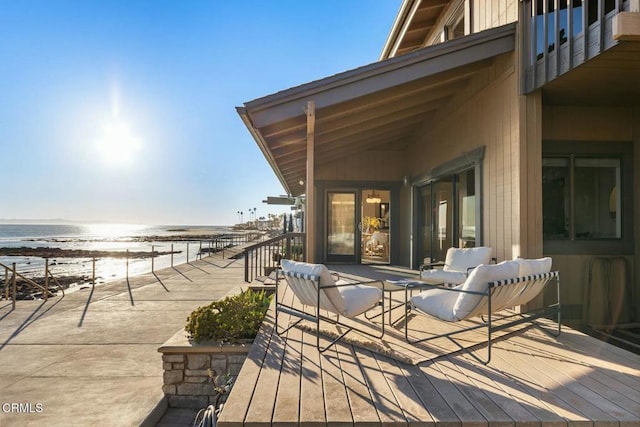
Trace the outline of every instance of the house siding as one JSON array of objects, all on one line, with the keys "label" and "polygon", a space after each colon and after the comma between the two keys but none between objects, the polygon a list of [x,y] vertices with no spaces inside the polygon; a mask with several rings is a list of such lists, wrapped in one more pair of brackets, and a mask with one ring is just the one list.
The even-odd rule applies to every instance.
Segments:
[{"label": "house siding", "polygon": [[519,254],[521,221],[519,217],[520,195],[520,138],[517,84],[513,54],[506,54],[496,59],[492,67],[475,78],[434,121],[438,126],[425,133],[411,148],[407,160],[411,167],[412,175],[419,175],[479,147],[485,146],[485,157],[483,163],[482,205],[484,245],[491,246],[498,260],[510,259]]},{"label": "house siding", "polygon": [[476,0],[471,2],[472,30],[473,33],[496,27],[518,21],[518,4],[517,0]]},{"label": "house siding", "polygon": [[[591,141],[632,142],[634,146],[633,170],[637,171],[640,166],[640,108],[623,107],[544,106],[543,135],[544,140],[584,142]],[[608,254],[569,254],[545,253],[552,257],[554,268],[562,271],[562,302],[569,307],[577,307],[574,314],[578,315],[581,310],[577,309],[584,303],[583,294],[589,283],[589,268],[594,258],[601,256],[612,256]],[[633,305],[636,309],[636,319],[640,314],[640,291],[639,287],[640,279],[638,248],[632,253],[620,255],[627,260],[629,278],[632,285],[632,295]],[[640,241],[639,229],[640,225],[640,204],[638,197],[634,197],[634,230],[636,242]],[[640,180],[637,173],[634,173],[634,195],[640,187]],[[567,320],[579,323],[579,319],[572,319],[570,315]]]},{"label": "house siding", "polygon": [[402,179],[404,156],[403,151],[397,150],[372,150],[370,151],[362,151],[355,155],[346,157],[327,164],[320,165],[316,165],[315,176],[317,180],[366,181],[397,181]]},{"label": "house siding", "polygon": [[[466,26],[468,34],[472,34],[518,21],[518,0],[466,0],[464,5],[465,13],[465,19],[470,20],[470,25]],[[453,17],[456,11],[458,2],[454,0],[450,2],[446,10],[438,20],[436,24],[425,41],[424,45],[429,46],[442,42],[442,35],[447,24]]]}]

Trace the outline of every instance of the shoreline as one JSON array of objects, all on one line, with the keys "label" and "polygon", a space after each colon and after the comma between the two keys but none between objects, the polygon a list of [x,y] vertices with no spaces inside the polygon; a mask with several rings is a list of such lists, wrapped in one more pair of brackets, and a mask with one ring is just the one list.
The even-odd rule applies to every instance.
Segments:
[{"label": "shoreline", "polygon": [[39,247],[33,248],[24,246],[15,248],[7,247],[0,247],[0,256],[13,256],[38,257],[46,259],[51,258],[146,258],[172,254],[177,254],[182,252],[181,250],[167,251],[118,251],[96,250],[69,249],[50,247]]},{"label": "shoreline", "polygon": [[[13,241],[0,242],[0,299],[4,298],[6,289],[11,290],[11,263],[17,263],[16,298],[20,300],[35,300],[42,299],[42,291],[27,282],[32,281],[41,286],[45,285],[46,263],[56,280],[48,279],[48,287],[52,294],[60,294],[60,290],[74,292],[91,286],[95,276],[95,284],[100,285],[126,277],[147,273],[155,268],[159,269],[184,263],[197,258],[214,254],[236,244],[235,238],[248,232],[266,233],[258,230],[211,231],[204,228],[188,228],[176,227],[166,230],[175,234],[154,234],[135,236],[110,236],[94,238],[90,236],[68,236],[33,238],[17,238]],[[172,244],[168,246],[168,242],[176,242],[176,247]],[[154,249],[153,242],[158,242]]]}]

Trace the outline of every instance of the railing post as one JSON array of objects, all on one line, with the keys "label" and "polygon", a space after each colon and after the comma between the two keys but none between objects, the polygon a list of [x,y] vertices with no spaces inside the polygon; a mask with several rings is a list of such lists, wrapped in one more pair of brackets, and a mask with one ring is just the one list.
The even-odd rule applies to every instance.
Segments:
[{"label": "railing post", "polygon": [[151,255],[151,270],[153,274],[154,272],[154,247],[152,244]]},{"label": "railing post", "polygon": [[286,240],[286,249],[285,251],[287,255],[288,259],[293,259],[291,252],[291,237],[288,233],[287,235]]},{"label": "railing post", "polygon": [[17,277],[16,272],[16,263],[13,263],[12,266],[13,273],[12,282],[12,309],[15,309],[16,301],[16,289],[17,285],[16,280]]},{"label": "railing post", "polygon": [[186,245],[186,263],[189,264],[189,242],[187,242]]},{"label": "railing post", "polygon": [[248,283],[249,283],[249,262],[247,249],[244,249],[244,253],[243,256],[245,261],[244,266],[244,281]]},{"label": "railing post", "polygon": [[8,300],[9,298],[9,270],[6,266],[4,267],[5,271],[4,289],[5,291],[5,300]]},{"label": "railing post", "polygon": [[171,266],[173,269],[174,261],[174,245],[172,242],[171,247]]},{"label": "railing post", "polygon": [[96,268],[95,267],[96,259],[95,256],[92,260],[92,288],[96,287],[95,286],[95,272]]},{"label": "railing post", "polygon": [[126,275],[127,281],[129,278],[129,249],[127,249],[126,252]]},{"label": "railing post", "polygon": [[44,287],[45,289],[43,297],[46,302],[48,299],[49,290],[48,281],[48,269],[49,259],[47,258],[45,258],[45,276]]}]

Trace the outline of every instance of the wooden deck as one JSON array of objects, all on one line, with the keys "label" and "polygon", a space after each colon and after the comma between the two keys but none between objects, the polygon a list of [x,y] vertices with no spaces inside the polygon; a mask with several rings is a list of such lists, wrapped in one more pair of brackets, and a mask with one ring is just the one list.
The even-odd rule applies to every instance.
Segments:
[{"label": "wooden deck", "polygon": [[526,328],[494,343],[492,362],[486,367],[465,350],[413,366],[352,345],[340,343],[321,355],[315,348],[315,335],[293,328],[283,337],[275,334],[272,308],[240,373],[218,422],[218,426],[276,426],[336,425],[353,426],[393,425],[466,426],[640,426],[640,356],[615,347],[568,328],[556,339],[535,328]]}]

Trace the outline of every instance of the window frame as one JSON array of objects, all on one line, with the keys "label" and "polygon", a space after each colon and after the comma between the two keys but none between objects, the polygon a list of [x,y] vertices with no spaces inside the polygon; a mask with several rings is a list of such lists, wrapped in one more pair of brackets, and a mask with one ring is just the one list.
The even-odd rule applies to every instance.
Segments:
[{"label": "window frame", "polygon": [[[466,1],[462,0],[457,3],[452,10],[451,14],[444,25],[442,41],[448,41],[463,37],[467,34],[465,7]],[[462,22],[462,28],[463,34],[454,38],[453,31]]]},{"label": "window frame", "polygon": [[[543,143],[542,158],[552,157],[599,158],[616,158],[620,160],[621,189],[620,193],[621,199],[620,203],[621,217],[621,238],[576,239],[573,234],[567,239],[553,239],[545,238],[543,232],[543,249],[545,254],[629,254],[634,253],[635,247],[633,218],[634,218],[633,193],[633,142],[588,142],[566,141],[545,141]],[[571,217],[570,229],[575,225],[575,218]],[[544,194],[541,194],[541,200],[544,204]],[[574,167],[574,163],[570,162],[570,167]],[[571,195],[575,194],[572,188]],[[572,169],[569,174],[573,174]]]},{"label": "window frame", "polygon": [[[411,265],[417,269],[422,262],[420,237],[420,206],[421,188],[439,182],[448,177],[458,175],[464,172],[473,171],[474,175],[475,209],[475,246],[482,246],[484,237],[483,222],[483,163],[485,151],[485,146],[481,146],[434,168],[413,178],[411,182],[412,196],[412,234]],[[452,191],[454,203],[453,212],[453,225],[457,230],[459,218],[459,208],[457,199],[458,195],[455,181]],[[455,229],[452,233],[452,239],[458,239],[459,234]],[[457,247],[455,243],[451,245]]]}]

